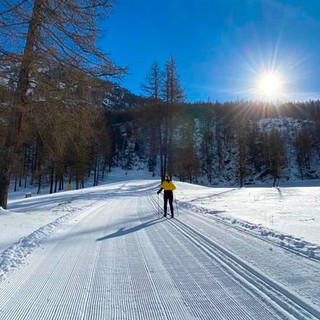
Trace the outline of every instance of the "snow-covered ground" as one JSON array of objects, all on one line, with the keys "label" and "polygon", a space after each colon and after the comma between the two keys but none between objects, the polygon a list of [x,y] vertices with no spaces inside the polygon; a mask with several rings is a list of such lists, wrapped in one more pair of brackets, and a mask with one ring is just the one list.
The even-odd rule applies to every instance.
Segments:
[{"label": "snow-covered ground", "polygon": [[194,211],[218,217],[250,232],[264,236],[270,240],[274,240],[283,246],[297,250],[301,253],[310,255],[320,260],[320,181],[319,186],[315,186],[315,181],[312,181],[312,185],[307,187],[305,181],[303,187],[293,186],[288,186],[275,188],[269,187],[259,187],[239,188],[235,189],[229,188],[209,188],[198,186],[183,184],[179,192],[177,192],[177,198],[185,203],[183,205],[190,208]]},{"label": "snow-covered ground", "polygon": [[[212,275],[212,266],[219,253],[209,253],[216,247],[234,262],[224,261],[225,257],[221,257],[221,263],[234,270],[238,264],[272,287],[279,286],[285,296],[292,292],[294,302],[300,306],[306,304],[306,309],[315,315],[320,315],[320,290],[318,285],[320,276],[320,185],[302,186],[231,188],[208,188],[174,181],[177,187],[175,194],[176,220],[165,220],[158,215],[162,200],[156,194],[160,182],[143,172],[130,172],[126,175],[115,171],[109,175],[104,185],[49,195],[36,195],[31,189],[32,197],[25,198],[26,190],[10,194],[8,210],[0,210],[0,319],[200,319],[259,319],[313,318],[293,312],[279,312],[268,289],[265,294],[268,298],[251,298],[238,290],[250,291],[252,286],[258,288],[256,282],[238,286],[233,282],[230,289],[224,280],[220,282],[214,294],[215,279],[223,278],[221,274]],[[81,309],[75,311],[79,302],[70,298],[74,293],[84,300]],[[231,301],[219,300],[216,294],[224,295],[226,291]],[[200,250],[210,256],[210,263],[201,255]],[[216,309],[216,318],[206,311]],[[228,303],[235,313],[228,315]],[[137,291],[148,296],[136,298]],[[256,311],[250,310],[252,304],[257,303]],[[172,316],[168,316],[166,307],[170,309]],[[108,306],[113,310],[100,311]],[[70,267],[63,264],[70,259]],[[183,275],[176,272],[184,268]],[[237,271],[244,278],[244,271]],[[137,316],[142,312],[146,312],[145,316]],[[167,294],[169,302],[162,296]],[[91,301],[95,297],[103,300]],[[191,265],[190,257],[195,259]],[[205,241],[199,235],[205,236]]]}]

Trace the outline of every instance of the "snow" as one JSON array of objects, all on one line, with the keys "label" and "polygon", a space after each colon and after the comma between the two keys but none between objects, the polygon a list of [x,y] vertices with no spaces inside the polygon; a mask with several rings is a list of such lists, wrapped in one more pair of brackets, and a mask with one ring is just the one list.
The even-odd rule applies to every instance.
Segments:
[{"label": "snow", "polygon": [[[179,251],[175,252],[175,241],[182,245],[184,237],[174,239],[167,229],[163,229],[170,243],[164,240],[163,246],[167,246],[168,251],[161,262],[162,252],[160,247],[160,218],[157,214],[162,199],[156,195],[160,182],[144,171],[128,172],[114,171],[109,174],[104,185],[52,194],[36,195],[32,188],[9,194],[8,210],[0,209],[0,318],[9,305],[10,293],[18,291],[18,281],[21,277],[32,278],[42,260],[44,251],[49,255],[63,238],[68,249],[61,244],[61,258],[73,245],[75,250],[69,253],[70,261],[80,259],[88,272],[99,267],[100,255],[105,255],[110,264],[107,270],[103,271],[101,277],[114,277],[118,275],[124,281],[126,273],[130,269],[135,276],[130,275],[130,288],[124,290],[121,284],[109,282],[110,288],[100,288],[107,296],[111,290],[119,299],[110,296],[109,303],[119,310],[118,319],[135,319],[134,310],[129,309],[131,316],[121,314],[133,298],[129,292],[146,281],[152,286],[147,290],[153,291],[160,286],[177,303],[175,312],[177,318],[194,319],[186,316],[192,313],[192,302],[185,290],[189,288],[188,281],[202,281],[200,273],[196,276],[197,272],[189,259],[179,258],[187,273],[192,269],[196,273],[183,278],[169,277],[170,272],[176,274],[170,259],[176,259],[179,255]],[[175,192],[176,220],[194,226],[207,237],[211,237],[214,232],[218,245],[240,261],[246,261],[252,270],[256,269],[273,283],[279,283],[302,300],[312,301],[317,311],[320,307],[319,290],[311,282],[318,282],[320,274],[320,181],[314,181],[309,184],[305,182],[273,188],[269,186],[238,188],[205,187],[174,181],[177,187]],[[78,247],[81,235],[91,235],[96,241],[96,249],[90,248],[87,242],[82,249]],[[124,248],[123,242],[111,250],[101,251],[108,238],[114,244],[120,237],[130,239]],[[145,199],[147,195],[153,201],[155,213],[151,216],[150,210]],[[92,275],[83,280],[93,291],[99,289],[94,287]],[[130,210],[144,216],[139,225],[134,224],[136,217]],[[153,297],[155,303],[164,303],[159,293]],[[193,314],[194,318],[211,319],[205,314]],[[128,265],[139,265],[139,275]],[[203,287],[201,292],[208,298],[211,294]],[[92,215],[96,215],[92,226],[87,221]],[[198,250],[188,249],[194,257],[198,255]],[[149,250],[155,243],[159,243],[159,247],[154,251]],[[127,303],[120,299],[126,290]],[[76,255],[77,250],[83,253],[87,252],[88,256]],[[167,274],[160,268],[160,264],[166,267]],[[155,319],[159,316],[149,316],[143,319]],[[189,236],[178,223],[175,228],[179,228]],[[284,262],[290,253],[290,262]],[[25,197],[27,192],[31,192],[31,197]],[[74,230],[81,223],[81,230]],[[303,257],[312,258],[305,262]],[[138,253],[133,253],[138,246]],[[160,279],[156,271],[161,273]],[[117,265],[117,271],[112,270]],[[70,277],[75,271],[70,271]],[[201,270],[205,266],[199,265]]]},{"label": "snow", "polygon": [[[315,255],[320,261],[320,235],[319,231],[320,223],[320,186],[306,186],[302,187],[290,186],[274,188],[270,187],[226,188],[209,188],[198,186],[184,184],[180,192],[179,199],[184,202],[195,211],[218,216],[223,219],[227,220],[244,228],[271,238],[285,246],[291,247],[304,254]],[[309,184],[315,184],[314,180]]]}]

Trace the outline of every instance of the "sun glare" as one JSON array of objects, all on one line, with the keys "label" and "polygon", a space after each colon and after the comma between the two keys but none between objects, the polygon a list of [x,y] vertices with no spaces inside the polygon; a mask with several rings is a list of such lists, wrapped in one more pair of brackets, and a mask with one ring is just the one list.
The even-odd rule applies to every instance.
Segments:
[{"label": "sun glare", "polygon": [[259,78],[257,86],[258,86],[258,94],[268,98],[276,98],[278,94],[279,96],[281,93],[281,87],[282,85],[281,80],[279,76],[273,73],[267,73],[260,76],[262,77]]}]

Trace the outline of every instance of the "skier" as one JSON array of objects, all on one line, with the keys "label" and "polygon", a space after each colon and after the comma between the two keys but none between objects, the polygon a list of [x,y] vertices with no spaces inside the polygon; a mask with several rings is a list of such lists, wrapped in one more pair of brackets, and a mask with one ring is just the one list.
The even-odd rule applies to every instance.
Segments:
[{"label": "skier", "polygon": [[166,176],[166,179],[162,182],[161,187],[157,193],[158,195],[163,189],[164,191],[164,196],[163,194],[164,202],[164,217],[166,217],[167,213],[167,204],[169,200],[169,202],[171,213],[171,217],[174,218],[173,199],[173,190],[177,189],[176,188],[174,184],[172,182],[169,176]]}]

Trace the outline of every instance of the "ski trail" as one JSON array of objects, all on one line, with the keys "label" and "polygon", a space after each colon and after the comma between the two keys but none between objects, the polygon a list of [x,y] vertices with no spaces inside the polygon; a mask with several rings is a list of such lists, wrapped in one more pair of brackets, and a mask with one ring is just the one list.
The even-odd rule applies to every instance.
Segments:
[{"label": "ski trail", "polygon": [[[311,260],[306,257],[301,257],[297,258],[296,254],[291,254],[282,248],[277,246],[271,246],[270,243],[256,237],[251,236],[230,226],[202,215],[194,214],[184,210],[180,221],[189,225],[196,230],[200,231],[201,234],[224,247],[228,251],[243,260],[247,262],[255,268],[259,269],[262,274],[269,275],[273,280],[278,282],[285,288],[295,288],[295,294],[310,300],[319,308],[319,301],[320,289],[318,283],[315,279],[318,279],[320,274],[320,266],[318,262]],[[300,271],[298,276],[294,273],[290,272],[290,267],[294,265]]]},{"label": "ski trail", "polygon": [[[173,280],[180,291],[195,317],[202,319],[210,319],[211,314],[215,314],[215,319],[282,319],[277,314],[278,310],[273,310],[264,302],[249,292],[228,275],[216,264],[204,254],[192,243],[186,243],[185,239],[173,229],[170,222],[166,221],[167,223],[158,234],[149,235],[155,239],[153,241],[159,242],[160,246],[157,249],[166,268],[170,273]],[[258,314],[254,311],[258,309]]]},{"label": "ski trail", "polygon": [[156,320],[190,320],[201,319],[268,320],[288,318],[288,314],[258,293],[259,289],[244,285],[234,274],[227,272],[218,262],[202,250],[195,237],[186,235],[176,227],[174,220],[159,218],[150,199],[150,191],[147,187],[141,190],[129,182],[113,192],[117,197],[106,197],[104,203],[74,219],[56,229],[46,241],[29,256],[26,265],[12,273],[0,286],[0,320],[36,320],[40,319],[65,320],[97,320],[101,319],[124,320],[149,319]]},{"label": "ski trail", "polygon": [[[65,302],[71,300],[71,304],[75,300],[81,303],[75,303],[77,312],[72,311],[69,315],[78,320],[77,314],[83,307],[83,302],[88,294],[86,288],[88,288],[87,272],[82,271],[92,269],[92,262],[97,252],[97,248],[92,247],[94,241],[90,241],[90,237],[87,237],[88,233],[87,225],[93,222],[97,214],[85,216],[75,225],[66,226],[65,232],[58,232],[48,239],[43,248],[39,248],[31,257],[28,264],[22,270],[18,270],[15,274],[2,284],[1,293],[5,297],[10,297],[8,303],[3,302],[0,306],[0,319],[58,319],[58,315],[55,316],[57,309],[66,304]],[[79,284],[77,280],[81,279],[82,284],[81,288],[85,289],[75,296],[72,290],[70,295],[69,286]],[[100,226],[99,221],[96,220],[96,227],[99,231]],[[67,298],[64,302],[64,297],[68,297]],[[65,314],[60,318],[64,318]]]}]

